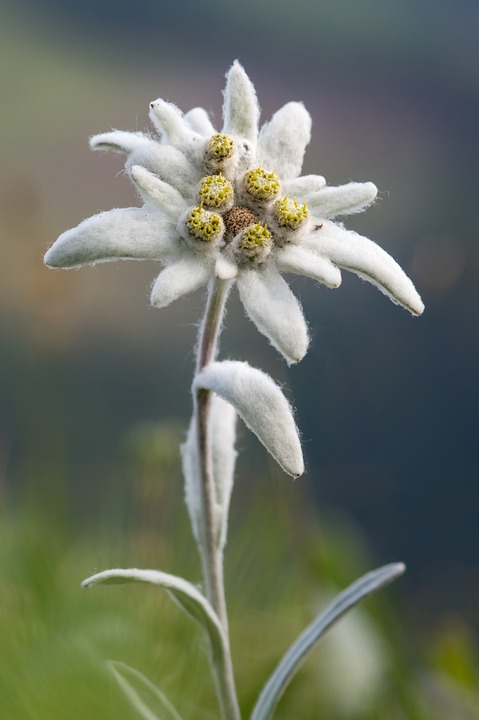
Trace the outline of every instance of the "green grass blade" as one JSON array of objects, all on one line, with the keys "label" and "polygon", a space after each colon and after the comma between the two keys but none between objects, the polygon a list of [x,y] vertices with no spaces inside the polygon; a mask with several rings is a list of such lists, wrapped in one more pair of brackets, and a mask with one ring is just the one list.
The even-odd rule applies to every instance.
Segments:
[{"label": "green grass blade", "polygon": [[132,705],[145,720],[182,720],[174,707],[162,692],[149,680],[140,672],[121,662],[111,660],[108,664],[117,682]]},{"label": "green grass blade", "polygon": [[394,563],[382,567],[366,574],[353,583],[336,597],[326,608],[305,630],[285,654],[264,687],[253,710],[250,720],[269,720],[283,692],[307,655],[333,625],[347,612],[363,599],[375,591],[385,586],[404,573],[406,567],[401,563]]}]

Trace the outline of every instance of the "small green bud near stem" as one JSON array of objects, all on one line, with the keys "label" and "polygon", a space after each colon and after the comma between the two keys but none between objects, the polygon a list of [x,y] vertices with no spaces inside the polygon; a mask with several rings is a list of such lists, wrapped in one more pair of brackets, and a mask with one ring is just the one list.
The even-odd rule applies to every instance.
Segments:
[{"label": "small green bud near stem", "polygon": [[301,205],[295,200],[288,197],[284,197],[279,199],[275,202],[273,211],[275,219],[279,227],[286,228],[294,230],[298,228],[306,221],[309,216],[309,212],[306,204]]},{"label": "small green bud near stem", "polygon": [[207,176],[202,179],[199,185],[197,196],[200,203],[206,207],[217,211],[221,213],[228,211],[233,206],[234,200],[234,193],[232,184],[220,174]]},{"label": "small green bud near stem", "polygon": [[198,207],[194,207],[187,213],[186,220],[186,226],[191,236],[200,242],[209,243],[213,243],[223,234],[224,226],[222,219],[217,213],[206,210],[204,210],[201,203]]},{"label": "small green bud near stem", "polygon": [[264,202],[272,201],[278,194],[280,189],[280,182],[278,176],[273,172],[269,172],[261,168],[256,168],[247,172],[244,177],[245,190],[254,200]]}]

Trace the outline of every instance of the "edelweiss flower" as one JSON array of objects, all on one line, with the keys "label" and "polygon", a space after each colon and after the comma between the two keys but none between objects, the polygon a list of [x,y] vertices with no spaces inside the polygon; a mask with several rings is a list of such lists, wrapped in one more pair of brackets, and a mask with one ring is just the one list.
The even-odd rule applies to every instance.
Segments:
[{"label": "edelweiss flower", "polygon": [[300,304],[281,275],[282,271],[304,275],[335,289],[341,282],[340,268],[351,270],[377,287],[416,316],[422,313],[424,307],[413,285],[396,262],[375,243],[331,221],[335,217],[362,211],[375,200],[377,190],[373,183],[355,183],[329,188],[321,175],[299,176],[306,146],[310,141],[311,118],[302,103],[290,102],[277,111],[270,122],[259,128],[259,108],[254,88],[242,67],[236,61],[228,73],[223,108],[224,123],[221,133],[216,132],[204,110],[198,107],[183,115],[175,106],[160,99],[150,104],[150,116],[161,137],[159,142],[144,134],[114,131],[92,137],[92,149],[110,148],[127,154],[126,166],[145,204],[140,208],[116,209],[98,214],[60,236],[44,257],[48,267],[63,268],[119,259],[158,260],[165,266],[153,286],[151,303],[159,308],[206,284],[212,278],[235,280],[247,315],[290,363],[300,361],[308,347],[308,332]]}]

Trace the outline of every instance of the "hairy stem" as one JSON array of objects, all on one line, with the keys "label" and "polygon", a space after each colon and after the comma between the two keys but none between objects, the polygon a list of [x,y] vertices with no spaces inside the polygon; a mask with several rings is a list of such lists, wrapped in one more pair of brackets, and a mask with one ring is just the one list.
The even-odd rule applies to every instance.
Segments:
[{"label": "hairy stem", "polygon": [[[211,391],[200,389],[196,392],[194,410],[196,417],[200,486],[202,521],[201,525],[200,552],[207,597],[215,610],[222,624],[226,640],[226,652],[219,657],[213,657],[213,665],[217,690],[224,720],[241,720],[235,686],[229,642],[228,624],[223,577],[223,552],[218,548],[215,513],[215,491],[211,463],[211,443],[209,435],[209,423],[211,400]],[[227,296],[231,285],[231,281],[215,280],[210,283],[208,300],[203,321],[201,326],[197,351],[197,364],[196,371],[200,372],[206,365],[215,360]]]}]

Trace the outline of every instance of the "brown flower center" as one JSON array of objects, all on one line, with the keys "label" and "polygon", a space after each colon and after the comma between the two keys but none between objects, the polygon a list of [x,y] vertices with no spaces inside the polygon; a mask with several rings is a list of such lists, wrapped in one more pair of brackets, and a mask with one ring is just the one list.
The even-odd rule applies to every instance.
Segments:
[{"label": "brown flower center", "polygon": [[222,215],[225,228],[226,239],[228,242],[246,228],[258,222],[259,218],[248,208],[240,206],[233,206],[229,211]]}]

